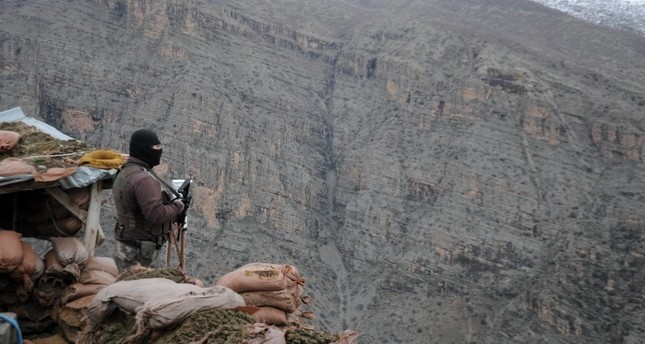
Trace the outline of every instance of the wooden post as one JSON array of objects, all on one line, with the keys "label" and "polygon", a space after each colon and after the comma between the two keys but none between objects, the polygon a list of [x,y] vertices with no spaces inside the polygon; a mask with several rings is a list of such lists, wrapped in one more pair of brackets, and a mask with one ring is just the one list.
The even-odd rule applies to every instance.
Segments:
[{"label": "wooden post", "polygon": [[87,221],[85,226],[84,241],[84,245],[89,255],[94,255],[94,250],[99,238],[104,238],[100,224],[100,214],[102,198],[102,181],[98,181],[91,185],[90,198],[87,216]]}]

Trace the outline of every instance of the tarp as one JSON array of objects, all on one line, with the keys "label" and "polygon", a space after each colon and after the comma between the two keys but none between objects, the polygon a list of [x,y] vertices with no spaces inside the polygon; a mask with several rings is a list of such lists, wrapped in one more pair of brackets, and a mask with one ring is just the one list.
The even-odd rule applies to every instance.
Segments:
[{"label": "tarp", "polygon": [[[14,188],[8,189],[3,192],[3,188],[9,186],[19,183],[27,182],[24,189],[26,190],[44,187],[59,186],[64,189],[84,187],[92,184],[100,180],[112,179],[117,174],[117,169],[101,169],[85,166],[80,166],[74,173],[58,180],[54,184],[50,183],[40,185],[35,182],[35,178],[33,174],[29,174],[6,176],[0,176],[0,193],[20,191]],[[62,141],[75,140],[75,139],[61,132],[55,128],[43,122],[36,119],[27,117],[19,106],[5,111],[0,112],[0,123],[7,122],[21,122],[25,124],[36,128],[40,131]],[[28,181],[34,181],[32,184]]]}]

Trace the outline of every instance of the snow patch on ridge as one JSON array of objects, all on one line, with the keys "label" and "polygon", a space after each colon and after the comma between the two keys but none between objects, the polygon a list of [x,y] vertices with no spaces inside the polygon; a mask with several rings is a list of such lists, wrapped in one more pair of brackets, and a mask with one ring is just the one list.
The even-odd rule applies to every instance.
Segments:
[{"label": "snow patch on ridge", "polygon": [[600,25],[607,26],[614,28],[632,30],[645,36],[645,0],[546,0],[531,0],[533,1],[566,13],[578,18]]}]

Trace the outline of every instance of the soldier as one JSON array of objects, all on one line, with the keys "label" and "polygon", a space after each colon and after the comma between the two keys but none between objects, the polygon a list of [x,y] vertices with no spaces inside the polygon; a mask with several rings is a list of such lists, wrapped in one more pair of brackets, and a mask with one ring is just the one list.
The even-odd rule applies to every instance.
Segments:
[{"label": "soldier", "polygon": [[112,190],[117,212],[117,222],[115,228],[116,250],[114,254],[114,258],[120,272],[137,263],[143,266],[156,266],[160,251],[167,238],[173,223],[184,208],[183,202],[179,199],[171,200],[167,192],[162,189],[162,184],[152,168],[160,163],[162,152],[161,143],[153,130],[141,129],[132,134],[129,148],[130,156],[115,179]]}]

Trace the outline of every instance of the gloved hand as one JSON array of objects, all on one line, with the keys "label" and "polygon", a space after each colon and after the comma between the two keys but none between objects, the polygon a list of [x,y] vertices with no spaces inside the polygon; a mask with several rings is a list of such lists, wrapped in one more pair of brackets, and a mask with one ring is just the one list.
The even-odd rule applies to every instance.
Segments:
[{"label": "gloved hand", "polygon": [[183,211],[186,206],[182,200],[180,199],[174,199],[172,203],[176,205],[180,208],[179,212]]}]

